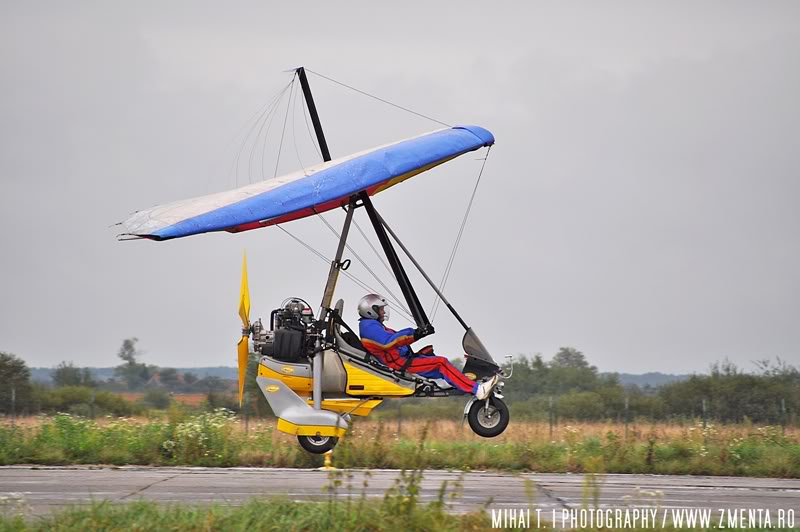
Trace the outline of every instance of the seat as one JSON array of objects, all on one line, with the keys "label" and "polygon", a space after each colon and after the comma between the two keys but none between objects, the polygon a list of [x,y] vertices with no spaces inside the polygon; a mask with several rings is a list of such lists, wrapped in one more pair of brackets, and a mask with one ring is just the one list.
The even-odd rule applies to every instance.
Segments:
[{"label": "seat", "polygon": [[[439,390],[448,389],[452,387],[442,387],[437,381],[437,379],[430,379],[415,374],[399,371],[391,368],[386,365],[376,357],[372,356],[364,347],[357,335],[349,331],[342,331],[339,323],[334,321],[333,328],[334,337],[339,350],[349,356],[355,357],[368,364],[374,369],[387,374],[394,378],[417,383],[417,387],[428,386],[432,386]],[[334,306],[334,309],[340,318],[342,317],[344,302],[340,298]]]},{"label": "seat", "polygon": [[[340,351],[352,357],[355,357],[368,364],[379,371],[390,374],[394,377],[400,378],[411,381],[419,380],[409,374],[399,372],[390,368],[377,358],[371,355],[364,347],[357,335],[349,331],[342,331],[339,323],[334,322],[333,327],[333,332],[338,347]],[[341,319],[344,302],[340,298],[334,306],[334,309]]]}]

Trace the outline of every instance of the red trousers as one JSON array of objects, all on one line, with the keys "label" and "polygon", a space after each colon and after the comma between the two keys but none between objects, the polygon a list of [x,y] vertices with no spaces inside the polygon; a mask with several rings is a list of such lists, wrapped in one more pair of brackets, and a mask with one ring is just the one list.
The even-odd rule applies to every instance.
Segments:
[{"label": "red trousers", "polygon": [[[412,373],[428,378],[442,378],[453,386],[467,393],[474,393],[477,383],[469,379],[445,357],[433,355],[416,355],[406,368],[406,371]],[[396,370],[401,370],[406,361],[406,359],[389,351],[384,363]]]}]

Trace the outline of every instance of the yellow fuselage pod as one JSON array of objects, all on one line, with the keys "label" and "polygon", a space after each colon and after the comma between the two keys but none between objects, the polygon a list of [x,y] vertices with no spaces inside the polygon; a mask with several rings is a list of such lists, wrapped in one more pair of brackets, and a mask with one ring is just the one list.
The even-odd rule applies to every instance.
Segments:
[{"label": "yellow fuselage pod", "polygon": [[345,361],[344,366],[347,373],[347,387],[346,392],[348,396],[354,396],[400,397],[412,395],[415,391],[414,387],[405,387],[384,376],[379,376],[346,362]]},{"label": "yellow fuselage pod", "polygon": [[[381,399],[360,399],[342,398],[340,399],[323,399],[322,404],[322,409],[359,416],[366,416],[370,414],[373,409],[383,402]],[[309,405],[313,405],[313,400],[309,398],[307,401]]]},{"label": "yellow fuselage pod", "polygon": [[292,423],[279,417],[276,427],[279,431],[292,435],[303,436],[324,436],[343,437],[348,429],[334,426],[310,425],[300,425]]},{"label": "yellow fuselage pod", "polygon": [[[345,355],[340,362],[339,356],[335,360],[341,369],[342,365],[347,378],[342,374],[340,383],[327,391],[347,395],[353,397],[402,397],[412,395],[415,391],[413,383],[406,381],[396,381],[391,377],[372,370],[355,365]],[[258,367],[258,376],[281,381],[289,388],[301,397],[308,397],[312,394],[313,386],[310,365],[285,363],[270,359],[262,361]],[[339,411],[333,407],[329,409]],[[359,407],[362,412],[364,407]],[[323,408],[328,409],[324,404]]]},{"label": "yellow fuselage pod", "polygon": [[283,365],[280,372],[277,371],[263,364],[258,364],[258,376],[279,380],[288,386],[294,392],[301,396],[306,396],[312,394],[313,382],[312,378],[308,377],[295,375],[295,370],[292,365],[287,364]]}]

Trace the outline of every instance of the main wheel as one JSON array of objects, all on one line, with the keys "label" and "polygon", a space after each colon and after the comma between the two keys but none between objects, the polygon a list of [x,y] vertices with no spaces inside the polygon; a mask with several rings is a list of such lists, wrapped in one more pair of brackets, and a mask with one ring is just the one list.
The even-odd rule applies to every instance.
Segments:
[{"label": "main wheel", "polygon": [[338,441],[338,437],[322,436],[296,436],[301,446],[307,451],[314,454],[323,454],[333,449]]},{"label": "main wheel", "polygon": [[505,430],[508,425],[510,418],[509,410],[503,401],[496,397],[492,396],[488,401],[488,407],[486,400],[476,400],[471,406],[467,416],[470,427],[477,435],[488,438],[495,437],[501,434]]}]

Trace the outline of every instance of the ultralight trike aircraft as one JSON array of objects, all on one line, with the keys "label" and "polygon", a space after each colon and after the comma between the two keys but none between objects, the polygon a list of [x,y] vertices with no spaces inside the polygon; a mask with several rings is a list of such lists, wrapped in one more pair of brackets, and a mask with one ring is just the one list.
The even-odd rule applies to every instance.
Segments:
[{"label": "ultralight trike aircraft", "polygon": [[[347,212],[330,270],[316,319],[309,304],[300,298],[289,298],[270,314],[268,326],[259,319],[251,323],[246,260],[243,265],[239,312],[242,322],[242,336],[238,344],[239,398],[241,404],[252,339],[253,351],[260,355],[256,381],[278,420],[277,429],[296,436],[303,448],[314,454],[331,450],[348,429],[353,416],[366,416],[386,398],[419,397],[442,397],[466,394],[437,380],[390,368],[366,350],[355,333],[342,319],[344,301],[332,302],[339,273],[347,269],[351,261],[343,258],[355,210],[364,209],[417,327],[429,331],[433,329],[395,249],[395,244],[403,251],[466,331],[462,343],[466,356],[464,374],[476,381],[497,375],[508,378],[475,334],[373,206],[371,196],[463,154],[494,145],[494,136],[479,126],[452,126],[332,161],[305,72],[301,66],[294,73],[299,80],[324,162],[314,167],[225,192],[173,203],[137,212],[121,224],[126,228],[120,239],[144,238],[161,241],[214,231],[238,232],[285,223],[341,207]],[[501,395],[503,380],[482,401],[471,395],[463,411],[473,431],[484,438],[500,435],[509,423],[509,412]]]}]

